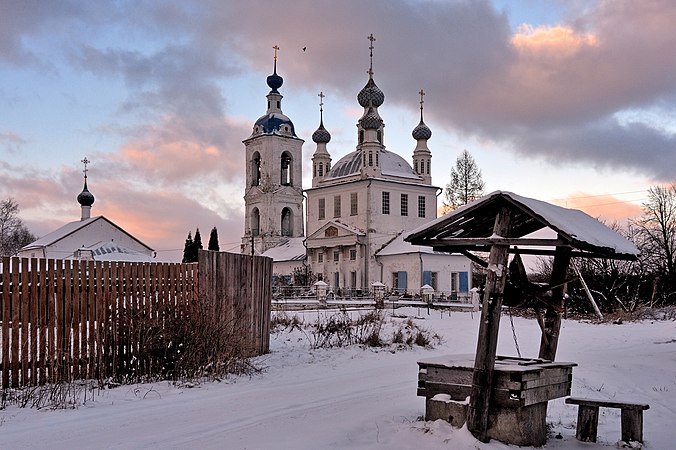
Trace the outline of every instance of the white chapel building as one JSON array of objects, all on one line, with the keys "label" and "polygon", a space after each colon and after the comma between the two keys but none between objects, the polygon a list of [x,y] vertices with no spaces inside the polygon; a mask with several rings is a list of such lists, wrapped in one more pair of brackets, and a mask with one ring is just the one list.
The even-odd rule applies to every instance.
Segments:
[{"label": "white chapel building", "polygon": [[149,262],[155,261],[155,251],[151,248],[110,220],[103,216],[91,217],[91,208],[96,198],[87,188],[87,166],[89,162],[86,158],[82,161],[85,165],[84,188],[77,198],[81,208],[81,215],[80,220],[67,223],[50,233],[25,246],[16,255],[24,258],[67,259],[105,261]]},{"label": "white chapel building", "polygon": [[[434,251],[428,247],[418,247],[403,241],[403,234],[436,218],[439,187],[432,185],[431,174],[432,155],[427,143],[432,133],[423,120],[423,90],[421,94],[420,121],[412,133],[415,144],[412,157],[413,167],[403,157],[385,147],[385,125],[379,113],[385,97],[374,81],[371,44],[371,62],[368,81],[356,98],[364,113],[357,123],[357,147],[333,164],[329,145],[331,137],[323,122],[323,93],[320,105],[320,124],[311,137],[316,146],[312,159],[312,187],[302,189],[302,140],[296,134],[292,121],[282,113],[280,88],[284,80],[276,73],[276,54],[273,73],[268,78],[267,112],[255,122],[251,136],[243,141],[246,153],[245,230],[242,242],[242,252],[273,257],[275,275],[292,284],[292,272],[307,270],[328,284],[335,293],[355,290],[368,291],[373,283],[382,282],[388,291],[415,294],[427,283],[438,292],[460,297],[467,296],[471,287],[471,262],[465,256]],[[304,231],[304,196],[307,219]]]}]

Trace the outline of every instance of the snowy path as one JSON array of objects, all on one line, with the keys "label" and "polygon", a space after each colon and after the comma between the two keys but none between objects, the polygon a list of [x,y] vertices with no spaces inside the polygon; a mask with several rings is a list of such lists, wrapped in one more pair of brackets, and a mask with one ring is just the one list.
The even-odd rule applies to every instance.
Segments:
[{"label": "snowy path", "polygon": [[[488,444],[477,443],[466,430],[455,430],[443,423],[416,422],[417,417],[423,414],[424,400],[416,396],[417,360],[434,355],[474,352],[479,316],[456,312],[452,317],[425,316],[422,325],[444,335],[445,343],[431,351],[419,349],[394,353],[353,348],[309,351],[307,340],[298,333],[273,335],[272,353],[261,358],[261,364],[267,367],[263,374],[222,383],[206,383],[194,389],[178,389],[165,383],[118,388],[103,392],[91,406],[68,411],[40,411],[12,408],[0,412],[0,448],[216,448],[239,449],[337,449],[342,448],[425,449],[502,449],[510,448],[494,441]],[[560,359],[579,362],[574,371],[573,394],[608,398],[619,397],[649,402],[651,406],[645,417],[646,448],[669,449],[676,437],[676,321],[618,325],[595,325],[565,321],[559,351]],[[550,439],[546,448],[564,449],[589,448],[574,439],[575,408],[558,400],[550,403],[548,419],[563,439]],[[610,410],[600,417],[598,448],[613,447],[620,434],[619,411]],[[515,318],[520,347],[525,356],[537,354],[539,332],[534,321]],[[516,354],[508,319],[501,323],[499,354]]]}]

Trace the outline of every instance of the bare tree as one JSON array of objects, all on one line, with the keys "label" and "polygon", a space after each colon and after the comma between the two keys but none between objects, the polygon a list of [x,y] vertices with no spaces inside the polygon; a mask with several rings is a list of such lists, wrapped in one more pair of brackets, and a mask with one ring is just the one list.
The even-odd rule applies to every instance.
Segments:
[{"label": "bare tree", "polygon": [[451,180],[444,189],[443,208],[444,213],[455,209],[460,206],[468,203],[482,196],[484,192],[485,183],[482,178],[481,170],[477,166],[475,161],[467,150],[463,150],[462,154],[457,158],[456,163],[451,172]]},{"label": "bare tree", "polygon": [[17,253],[20,248],[36,240],[36,238],[27,228],[18,215],[19,211],[19,204],[12,198],[8,198],[0,202],[0,256],[11,256]]},{"label": "bare tree", "polygon": [[668,186],[656,186],[649,189],[648,194],[648,200],[642,204],[643,215],[633,222],[637,244],[641,251],[643,261],[647,269],[655,275],[656,283],[660,285],[661,290],[665,298],[676,292],[676,182]]}]

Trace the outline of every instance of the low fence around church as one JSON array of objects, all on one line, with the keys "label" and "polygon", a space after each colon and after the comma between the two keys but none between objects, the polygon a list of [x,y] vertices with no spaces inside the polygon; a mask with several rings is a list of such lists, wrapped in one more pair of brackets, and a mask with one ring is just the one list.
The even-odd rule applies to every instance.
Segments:
[{"label": "low fence around church", "polygon": [[132,371],[135,377],[157,374],[162,363],[162,349],[147,349],[148,332],[160,333],[171,321],[182,320],[196,308],[189,308],[200,300],[210,307],[210,313],[245,333],[247,349],[252,355],[266,353],[269,348],[269,322],[270,314],[272,261],[268,258],[204,251],[200,251],[198,264],[158,263],[138,263],[16,258],[2,258],[0,285],[0,385],[5,388],[81,379],[114,379]]}]

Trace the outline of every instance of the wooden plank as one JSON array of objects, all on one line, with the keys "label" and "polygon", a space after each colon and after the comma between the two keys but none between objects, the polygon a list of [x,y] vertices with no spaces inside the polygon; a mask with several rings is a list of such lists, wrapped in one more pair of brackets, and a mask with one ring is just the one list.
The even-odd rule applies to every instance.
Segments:
[{"label": "wooden plank", "polygon": [[545,313],[544,324],[545,326],[541,336],[541,340],[539,352],[539,357],[553,361],[556,359],[556,355],[563,311],[565,306],[565,297],[566,287],[565,280],[571,256],[571,248],[566,246],[558,246],[555,251],[555,255],[553,263],[550,285],[558,287],[551,289],[552,295],[550,302],[550,306]]},{"label": "wooden plank", "polygon": [[576,433],[576,439],[585,442],[596,442],[597,438],[598,418],[599,407],[581,405],[579,406]]},{"label": "wooden plank", "polygon": [[20,386],[30,386],[30,381],[28,377],[30,360],[29,348],[30,322],[30,283],[29,260],[25,258],[19,258],[21,266],[20,280],[21,292],[21,316],[20,321],[21,343],[19,359],[21,368],[20,371]]},{"label": "wooden plank", "polygon": [[96,263],[92,260],[87,263],[87,315],[86,329],[87,333],[87,375],[89,379],[94,379],[96,371],[96,332],[97,306],[96,301],[97,287],[99,284],[98,273],[96,269]]},{"label": "wooden plank", "polygon": [[[496,353],[502,302],[507,275],[509,245],[493,245],[490,252],[487,278],[475,359],[472,388],[468,410],[467,426],[470,431],[479,441],[486,442],[490,440],[487,433],[488,427],[488,416]],[[508,237],[510,233],[511,218],[509,209],[503,206],[496,215],[493,231],[494,236]]]},{"label": "wooden plank", "polygon": [[564,401],[568,404],[572,404],[588,406],[596,406],[612,408],[618,408],[632,410],[648,410],[650,405],[641,403],[617,401],[617,400],[598,399],[594,399],[573,397],[569,397]]},{"label": "wooden plank", "polygon": [[11,301],[12,315],[11,366],[12,376],[11,387],[19,387],[20,365],[19,357],[20,337],[20,309],[21,311],[20,296],[19,275],[20,267],[19,258],[11,258],[12,272],[12,299]]},{"label": "wooden plank", "polygon": [[621,440],[628,443],[634,441],[643,442],[643,409],[629,409],[623,408],[621,412]]},{"label": "wooden plank", "polygon": [[10,286],[11,282],[10,257],[2,257],[2,293],[1,297],[2,301],[2,329],[2,369],[1,373],[2,379],[2,388],[6,389],[10,387],[10,334],[11,330],[10,325],[11,317],[11,290]]},{"label": "wooden plank", "polygon": [[38,261],[35,257],[29,260],[30,270],[30,309],[29,314],[30,334],[29,338],[30,344],[30,357],[29,376],[31,385],[36,385],[39,383],[38,370],[39,363],[38,356],[38,333],[40,326],[38,313],[39,293],[39,272]]},{"label": "wooden plank", "polygon": [[63,319],[64,326],[63,345],[60,349],[61,355],[60,359],[61,371],[61,376],[60,381],[64,381],[69,382],[73,380],[73,375],[74,371],[73,366],[74,359],[73,357],[74,321],[73,317],[74,313],[74,290],[77,290],[77,264],[70,260],[64,260],[65,267],[64,270],[64,294],[65,292]]},{"label": "wooden plank", "polygon": [[50,295],[47,301],[48,315],[48,356],[49,375],[48,382],[54,382],[58,379],[56,359],[61,347],[59,346],[62,335],[64,305],[63,278],[63,262],[53,259],[48,259],[48,263],[50,280]]},{"label": "wooden plank", "polygon": [[39,259],[37,268],[39,284],[37,295],[37,311],[39,331],[37,337],[37,356],[38,360],[37,369],[38,384],[43,384],[46,382],[47,370],[47,365],[45,360],[47,351],[47,328],[48,324],[47,317],[47,304],[49,293],[48,269],[45,259]]}]

